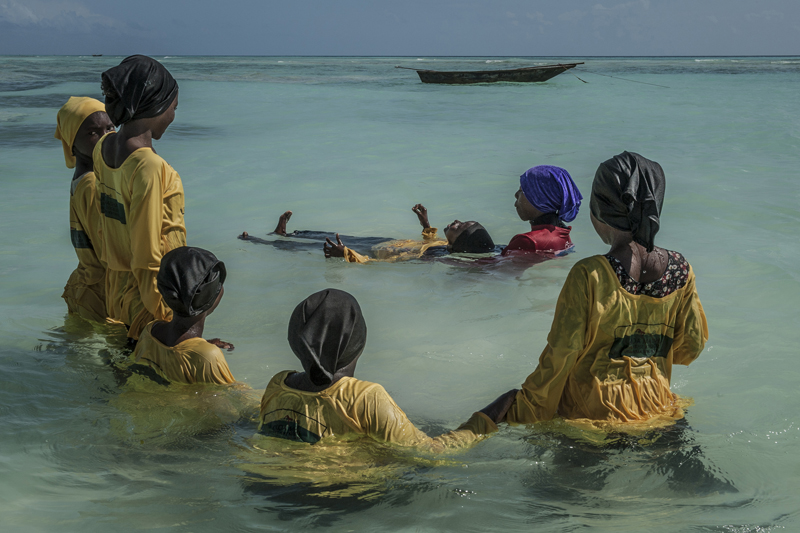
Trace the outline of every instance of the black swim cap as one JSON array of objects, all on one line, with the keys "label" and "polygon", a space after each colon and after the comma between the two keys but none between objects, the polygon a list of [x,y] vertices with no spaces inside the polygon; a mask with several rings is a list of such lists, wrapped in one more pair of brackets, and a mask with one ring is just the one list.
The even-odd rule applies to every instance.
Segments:
[{"label": "black swim cap", "polygon": [[476,222],[463,231],[456,239],[451,246],[451,251],[457,253],[486,253],[494,251],[495,245],[487,230],[480,224]]},{"label": "black swim cap", "polygon": [[226,278],[226,271],[224,263],[218,260],[214,254],[204,249],[193,247],[179,247],[169,252],[162,257],[160,268],[157,277],[157,287],[167,305],[171,308],[176,315],[187,318],[196,316],[211,308],[219,294]]}]

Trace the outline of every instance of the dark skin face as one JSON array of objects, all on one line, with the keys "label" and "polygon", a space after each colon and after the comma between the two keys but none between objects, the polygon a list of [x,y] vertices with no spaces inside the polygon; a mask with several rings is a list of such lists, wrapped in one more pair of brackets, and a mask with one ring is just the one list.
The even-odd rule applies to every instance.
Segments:
[{"label": "dark skin face", "polygon": [[[180,317],[173,313],[173,319],[169,322],[158,321],[152,327],[151,332],[154,337],[163,344],[172,347],[186,340],[194,338],[202,338],[205,320],[218,306],[224,293],[224,287],[222,287],[212,307],[208,310],[194,317]],[[228,351],[232,351],[235,347],[230,343],[223,341],[218,338],[213,338],[206,341]]]},{"label": "dark skin face", "polygon": [[448,248],[452,247],[458,237],[466,230],[477,223],[476,221],[470,221],[462,222],[456,219],[444,228],[444,233],[448,243]]},{"label": "dark skin face", "polygon": [[544,215],[544,213],[536,208],[528,201],[521,188],[515,193],[515,201],[514,206],[520,219],[524,221],[532,221]]},{"label": "dark skin face", "polygon": [[178,104],[178,97],[177,95],[166,111],[157,117],[136,119],[122,125],[117,134],[108,138],[103,145],[102,156],[105,163],[112,168],[119,168],[132,153],[141,148],[149,148],[153,150],[152,139],[159,140],[173,121]]},{"label": "dark skin face", "polygon": [[107,133],[115,131],[113,124],[107,114],[103,111],[98,111],[87,116],[76,133],[72,148],[72,152],[76,159],[75,173],[74,177],[78,177],[92,170],[93,165],[92,154],[95,146],[101,137]]}]

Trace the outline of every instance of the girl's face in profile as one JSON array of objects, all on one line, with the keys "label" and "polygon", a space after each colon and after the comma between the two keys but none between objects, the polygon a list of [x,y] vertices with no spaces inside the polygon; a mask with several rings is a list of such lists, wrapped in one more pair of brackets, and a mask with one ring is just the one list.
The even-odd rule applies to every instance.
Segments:
[{"label": "girl's face in profile", "polygon": [[598,235],[604,243],[612,247],[617,238],[618,234],[623,233],[602,222],[595,217],[593,213],[590,212],[590,219],[595,230]]},{"label": "girl's face in profile", "polygon": [[158,120],[153,128],[153,138],[157,140],[161,138],[171,123],[174,121],[178,104],[178,97],[177,94],[174,100],[164,113],[155,118]]},{"label": "girl's face in profile", "polygon": [[524,221],[528,221],[533,220],[545,214],[537,209],[528,201],[521,188],[515,193],[515,198],[516,200],[514,206],[520,219]]},{"label": "girl's face in profile", "polygon": [[444,233],[449,245],[452,245],[461,233],[476,223],[475,221],[462,222],[458,220],[454,220],[453,222],[447,225],[444,229]]}]

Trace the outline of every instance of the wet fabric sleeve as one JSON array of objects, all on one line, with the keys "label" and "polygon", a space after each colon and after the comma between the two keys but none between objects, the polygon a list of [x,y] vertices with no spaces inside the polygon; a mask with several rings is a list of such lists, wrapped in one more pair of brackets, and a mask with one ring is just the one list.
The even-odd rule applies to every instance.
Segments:
[{"label": "wet fabric sleeve", "polygon": [[428,241],[436,240],[438,239],[437,235],[438,229],[434,227],[427,228],[423,228],[422,233],[423,240]]},{"label": "wet fabric sleeve", "polygon": [[399,259],[408,259],[409,250],[405,249],[410,247],[413,250],[409,253],[415,257],[421,255],[430,246],[439,244],[437,235],[438,229],[432,227],[422,229],[422,233],[423,243],[412,241],[389,241],[394,244],[403,244],[405,248],[398,246],[387,248],[376,258],[372,258],[358,253],[346,247],[344,251],[344,258],[347,262],[356,263],[365,263],[371,261],[378,260],[389,261]]},{"label": "wet fabric sleeve", "polygon": [[358,253],[354,251],[349,248],[345,247],[344,250],[344,257],[345,261],[353,263],[365,263],[371,260],[370,258],[364,255]]},{"label": "wet fabric sleeve", "polygon": [[361,395],[354,406],[361,426],[369,436],[377,440],[403,446],[414,446],[436,452],[444,451],[446,449],[463,447],[472,444],[486,435],[497,430],[497,426],[483,413],[477,412],[465,423],[455,430],[434,438],[430,437],[416,427],[383,388],[376,384],[370,394]]},{"label": "wet fabric sleeve", "polygon": [[149,313],[158,321],[171,316],[171,312],[166,306],[157,289],[156,280],[162,256],[162,219],[164,206],[163,179],[165,172],[165,164],[158,159],[145,160],[137,169],[135,179],[132,180],[132,191],[128,224],[130,228],[131,242],[131,270],[137,282],[142,303]]},{"label": "wet fabric sleeve", "polygon": [[589,319],[590,299],[587,274],[579,264],[570,271],[558,300],[552,325],[548,338],[548,343],[540,357],[538,366],[527,378],[508,413],[507,420],[512,423],[527,424],[551,419],[557,414],[559,403],[571,371],[579,356],[585,349]]},{"label": "wet fabric sleeve", "polygon": [[688,365],[698,357],[702,351],[708,338],[708,330],[706,317],[696,290],[694,271],[690,270],[681,305],[676,317],[675,330],[673,344],[673,364]]},{"label": "wet fabric sleeve", "polygon": [[199,382],[204,383],[227,384],[233,384],[235,380],[224,356],[219,347],[210,343],[206,343],[198,348],[194,347],[188,349],[184,352],[182,369],[186,383],[192,383]]},{"label": "wet fabric sleeve", "polygon": [[102,240],[100,228],[101,216],[95,200],[95,175],[90,171],[72,182],[70,202],[70,238],[80,263],[68,280],[62,296],[67,303],[69,312],[78,314],[85,319],[97,322],[104,322],[107,316],[106,307],[105,286],[106,268],[104,263],[97,257],[102,248]]},{"label": "wet fabric sleeve", "polygon": [[184,341],[173,347],[166,346],[157,341],[151,334],[152,322],[142,332],[132,356],[136,363],[147,365],[168,381],[187,384],[201,383],[230,384],[235,381],[222,351],[216,346],[201,338],[194,338]]}]

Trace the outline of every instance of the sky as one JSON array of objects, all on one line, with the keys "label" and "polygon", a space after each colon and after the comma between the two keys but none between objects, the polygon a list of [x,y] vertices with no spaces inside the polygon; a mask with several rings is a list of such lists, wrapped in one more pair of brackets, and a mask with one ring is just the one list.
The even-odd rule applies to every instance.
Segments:
[{"label": "sky", "polygon": [[444,0],[126,0],[0,0],[0,55],[82,55],[86,54],[213,55],[549,56],[800,55],[800,0]]}]

